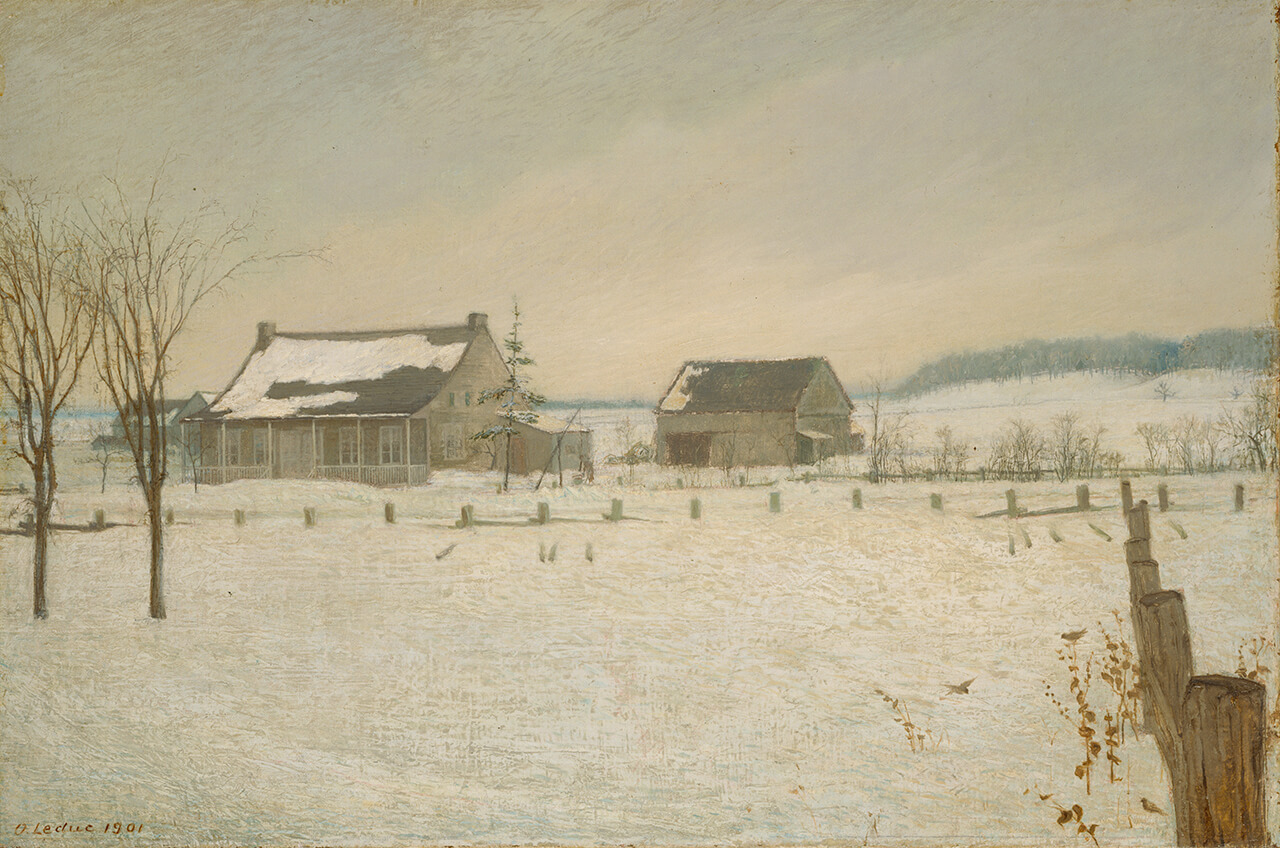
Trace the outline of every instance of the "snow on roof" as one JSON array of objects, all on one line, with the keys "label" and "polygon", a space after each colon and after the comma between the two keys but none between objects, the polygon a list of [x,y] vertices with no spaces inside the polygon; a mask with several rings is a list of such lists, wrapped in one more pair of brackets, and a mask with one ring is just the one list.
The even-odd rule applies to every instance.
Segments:
[{"label": "snow on roof", "polygon": [[708,369],[688,363],[683,369],[669,393],[661,401],[659,408],[664,411],[678,411],[683,409],[691,399],[689,383],[693,379],[703,374]]},{"label": "snow on roof", "polygon": [[283,418],[305,413],[312,415],[374,414],[410,414],[430,402],[467,350],[467,340],[433,343],[430,331],[412,331],[383,335],[361,334],[355,337],[274,335],[263,349],[255,350],[232,385],[208,409],[208,417],[230,419]]}]

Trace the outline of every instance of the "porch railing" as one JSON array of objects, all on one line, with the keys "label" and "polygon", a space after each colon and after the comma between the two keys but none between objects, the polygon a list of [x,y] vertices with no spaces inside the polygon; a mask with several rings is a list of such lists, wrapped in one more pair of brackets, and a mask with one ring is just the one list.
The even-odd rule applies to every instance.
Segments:
[{"label": "porch railing", "polygon": [[[344,465],[321,465],[313,468],[306,476],[311,478],[344,481],[384,487],[427,484],[429,477],[429,468],[425,465],[352,466]],[[215,485],[245,479],[270,479],[275,477],[270,466],[205,466],[194,470],[200,484]]]}]

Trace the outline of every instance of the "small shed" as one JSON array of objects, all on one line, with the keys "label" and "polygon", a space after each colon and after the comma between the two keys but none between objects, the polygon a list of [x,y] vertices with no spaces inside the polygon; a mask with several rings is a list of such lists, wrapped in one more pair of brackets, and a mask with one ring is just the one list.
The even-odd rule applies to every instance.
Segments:
[{"label": "small shed", "polygon": [[527,413],[528,421],[516,421],[513,426],[511,472],[518,474],[539,474],[543,472],[559,476],[564,473],[579,474],[584,480],[592,476],[592,432],[583,425],[539,413]]}]

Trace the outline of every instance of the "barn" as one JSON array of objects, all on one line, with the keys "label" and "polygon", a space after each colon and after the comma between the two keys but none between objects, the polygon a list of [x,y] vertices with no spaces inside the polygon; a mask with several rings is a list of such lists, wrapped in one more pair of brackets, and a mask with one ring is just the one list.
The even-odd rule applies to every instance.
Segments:
[{"label": "barn", "polygon": [[489,469],[494,459],[473,434],[497,422],[495,404],[479,404],[481,393],[502,384],[509,373],[482,313],[472,313],[462,325],[384,331],[311,333],[277,332],[274,323],[261,322],[253,350],[227,388],[207,408],[184,417],[183,425],[198,448],[197,480],[202,483],[222,483],[245,478],[324,478],[383,486],[424,484],[433,468],[452,467]]},{"label": "barn", "polygon": [[791,359],[699,361],[685,362],[656,409],[656,457],[660,464],[720,467],[811,464],[834,455],[852,453],[862,448],[851,429],[852,404],[829,362],[823,356]]}]

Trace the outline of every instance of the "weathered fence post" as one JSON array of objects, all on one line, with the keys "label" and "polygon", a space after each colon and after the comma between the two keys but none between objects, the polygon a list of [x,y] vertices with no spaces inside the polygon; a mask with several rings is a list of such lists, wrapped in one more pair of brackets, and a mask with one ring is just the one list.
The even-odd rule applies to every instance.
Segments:
[{"label": "weathered fence post", "polygon": [[862,492],[860,488],[855,488],[852,493],[852,507],[855,509],[862,509]]},{"label": "weathered fence post", "polygon": [[695,497],[690,500],[690,518],[696,520],[701,518],[701,507],[702,507],[700,499]]},{"label": "weathered fence post", "polygon": [[386,524],[396,524],[396,508],[394,502],[386,502],[384,505],[384,519]]},{"label": "weathered fence post", "polygon": [[466,528],[474,525],[474,507],[470,504],[466,504],[461,507],[459,521],[455,524],[459,528]]},{"label": "weathered fence post", "polygon": [[1013,518],[1018,515],[1017,498],[1015,490],[1012,487],[1005,492],[1007,507],[1008,517]]},{"label": "weathered fence post", "polygon": [[1129,572],[1134,631],[1139,664],[1144,723],[1153,731],[1171,784],[1177,844],[1196,846],[1237,844],[1262,846],[1268,844],[1264,774],[1267,725],[1265,686],[1241,677],[1195,674],[1185,599],[1180,591],[1160,590],[1158,565],[1151,556],[1148,502],[1142,501],[1127,514],[1130,536],[1125,546]]},{"label": "weathered fence post", "polygon": [[613,521],[620,521],[623,517],[623,503],[622,499],[611,499],[611,505],[610,512],[608,516],[608,520]]},{"label": "weathered fence post", "polygon": [[309,528],[315,526],[317,522],[317,513],[315,507],[305,507],[303,512],[304,522],[304,526]]},{"label": "weathered fence post", "polygon": [[1258,682],[1234,676],[1204,675],[1190,678],[1183,703],[1187,753],[1190,838],[1192,845],[1242,845],[1261,846],[1269,844],[1265,820],[1264,774],[1267,727],[1265,686]]},{"label": "weathered fence post", "polygon": [[1090,494],[1088,484],[1081,484],[1076,487],[1076,491],[1077,511],[1086,512],[1090,510]]},{"label": "weathered fence post", "polygon": [[239,509],[235,509],[233,512],[233,523],[237,526],[243,526],[245,523],[245,514],[243,510]]},{"label": "weathered fence post", "polygon": [[544,501],[537,502],[537,515],[534,523],[545,525],[550,522],[550,508],[548,503]]},{"label": "weathered fence post", "polygon": [[676,489],[684,489],[684,482],[682,478],[676,478]]},{"label": "weathered fence post", "polygon": [[175,517],[174,510],[170,508],[166,510],[164,517],[164,524],[172,526],[175,522]]},{"label": "weathered fence post", "polygon": [[1122,516],[1126,519],[1133,507],[1131,483],[1128,479],[1122,479],[1120,483],[1121,506]]},{"label": "weathered fence post", "polygon": [[93,514],[93,522],[92,526],[94,530],[100,531],[105,529],[105,511],[102,509],[96,509]]},{"label": "weathered fence post", "polygon": [[781,513],[781,493],[777,491],[774,491],[769,493],[769,511],[772,513]]},{"label": "weathered fence post", "polygon": [[1237,513],[1243,511],[1245,507],[1245,488],[1243,483],[1237,483],[1234,490],[1234,509]]},{"label": "weathered fence post", "polygon": [[1169,507],[1168,487],[1164,482],[1157,485],[1157,492],[1158,508],[1160,512],[1167,512]]},{"label": "weathered fence post", "polygon": [[938,493],[932,493],[930,496],[930,504],[932,510],[939,511],[943,511],[942,495]]}]

